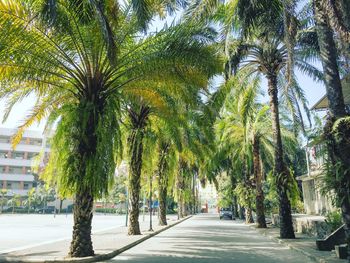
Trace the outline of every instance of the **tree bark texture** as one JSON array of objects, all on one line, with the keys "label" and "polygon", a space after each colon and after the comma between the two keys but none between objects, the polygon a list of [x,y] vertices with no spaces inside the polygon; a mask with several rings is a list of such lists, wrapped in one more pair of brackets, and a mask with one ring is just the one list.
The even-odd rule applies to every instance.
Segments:
[{"label": "tree bark texture", "polygon": [[262,187],[262,174],[260,164],[260,141],[259,136],[256,135],[254,138],[253,145],[253,158],[254,176],[256,184],[256,212],[257,220],[256,218],[258,228],[266,228],[266,223],[264,211],[264,195]]},{"label": "tree bark texture", "polygon": [[270,99],[270,106],[272,121],[272,126],[274,146],[274,173],[277,178],[279,178],[277,181],[277,187],[279,198],[279,205],[280,227],[280,238],[288,238],[290,239],[295,238],[293,227],[290,202],[288,198],[287,191],[287,187],[283,182],[283,177],[288,176],[288,172],[285,166],[283,158],[283,149],[281,135],[279,115],[278,101],[278,97],[277,76],[274,74],[270,74],[267,76],[268,82],[268,92]]},{"label": "tree bark texture", "polygon": [[316,29],[318,37],[318,41],[320,49],[322,66],[323,66],[324,75],[326,88],[327,92],[327,98],[329,102],[329,109],[331,116],[337,118],[342,117],[346,115],[344,100],[338,66],[337,61],[337,51],[335,42],[333,36],[333,32],[329,26],[327,17],[323,11],[321,7],[321,0],[314,0],[315,13]]},{"label": "tree bark texture", "polygon": [[251,205],[250,204],[247,208],[246,206],[245,214],[246,212],[246,223],[249,224],[254,223],[254,219],[253,218]]},{"label": "tree bark texture", "polygon": [[[75,194],[74,210],[73,213],[74,221],[72,239],[68,256],[73,257],[86,257],[94,255],[93,245],[92,244],[91,233],[93,213],[93,191],[92,186],[86,184],[82,183],[78,185]],[[82,127],[82,132],[77,149],[76,155],[73,157],[78,160],[79,166],[78,168],[74,167],[73,169],[76,169],[76,175],[80,180],[84,180],[87,174],[86,164],[87,160],[94,158],[97,152],[98,142],[96,129],[100,120],[100,116],[103,112],[104,108],[104,101],[100,99],[98,95],[94,96],[92,92],[88,94],[87,98],[81,100],[80,103],[77,114],[82,114],[87,115],[86,124],[82,119],[77,120],[82,122],[76,125]],[[90,106],[94,104],[94,108]]]},{"label": "tree bark texture", "polygon": [[94,254],[91,237],[91,227],[93,215],[93,197],[88,189],[86,190],[80,190],[76,193],[75,197],[74,210],[74,221],[72,243],[71,241],[69,256],[72,257],[82,257],[93,256]]},{"label": "tree bark texture", "polygon": [[180,157],[179,164],[179,169],[177,173],[176,184],[178,195],[178,214],[179,218],[181,218],[185,217],[186,212],[184,196],[185,188],[185,179],[183,175],[184,170],[186,165],[183,159],[181,158]]},{"label": "tree bark texture", "polygon": [[149,108],[145,106],[141,106],[139,111],[129,109],[129,115],[132,125],[132,129],[128,138],[129,148],[129,159],[130,163],[128,193],[129,197],[129,214],[128,235],[140,235],[141,233],[139,223],[139,205],[141,184],[140,183],[141,179],[142,163],[143,145],[144,131],[148,117],[149,113]]},{"label": "tree bark texture", "polygon": [[315,0],[315,4],[318,5],[317,9],[325,14],[329,20],[329,23],[333,30],[338,33],[342,41],[346,42],[346,43],[350,44],[350,39],[349,16],[348,12],[349,4],[347,0]]}]

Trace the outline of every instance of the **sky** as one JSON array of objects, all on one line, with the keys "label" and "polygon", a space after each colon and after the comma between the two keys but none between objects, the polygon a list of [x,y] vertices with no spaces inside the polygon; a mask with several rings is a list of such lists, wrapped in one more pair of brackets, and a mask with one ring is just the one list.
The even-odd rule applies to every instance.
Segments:
[{"label": "sky", "polygon": [[[32,95],[22,100],[20,103],[19,103],[14,106],[11,113],[8,118],[6,122],[2,122],[2,117],[4,113],[4,109],[7,101],[0,99],[0,127],[14,128],[18,127],[29,113],[34,104],[36,99],[34,95]],[[299,82],[299,84],[303,89],[309,102],[309,109],[326,93],[325,88],[323,84],[314,82],[311,78],[300,73],[296,71],[297,78]],[[165,21],[161,21],[156,18],[151,27],[153,31],[162,28],[164,23],[171,24],[175,17],[168,17]],[[42,131],[45,125],[45,121],[38,123],[32,125],[29,129],[34,130]],[[262,81],[262,89],[267,91],[266,81]],[[262,100],[264,101],[268,101],[268,98],[267,98]],[[216,84],[219,85],[219,83]]]}]

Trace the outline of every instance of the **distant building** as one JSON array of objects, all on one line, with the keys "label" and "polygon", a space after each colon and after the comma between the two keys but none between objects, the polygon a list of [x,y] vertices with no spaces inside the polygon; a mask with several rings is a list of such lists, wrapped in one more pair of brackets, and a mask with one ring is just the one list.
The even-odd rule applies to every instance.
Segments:
[{"label": "distant building", "polygon": [[199,190],[198,188],[199,194],[199,201],[201,206],[201,210],[207,210],[203,212],[212,213],[216,213],[217,211],[217,206],[218,194],[214,184],[211,183],[207,183],[204,188],[200,183],[199,186]]},{"label": "distant building", "polygon": [[32,170],[33,159],[40,153],[43,153],[43,158],[46,158],[49,151],[49,146],[46,142],[46,139],[41,132],[31,131],[25,131],[22,139],[15,149],[12,149],[11,138],[17,132],[14,129],[0,128],[0,189],[7,189],[7,196],[12,196],[16,194],[23,196],[27,195],[29,190],[36,186],[35,180],[35,176]]}]

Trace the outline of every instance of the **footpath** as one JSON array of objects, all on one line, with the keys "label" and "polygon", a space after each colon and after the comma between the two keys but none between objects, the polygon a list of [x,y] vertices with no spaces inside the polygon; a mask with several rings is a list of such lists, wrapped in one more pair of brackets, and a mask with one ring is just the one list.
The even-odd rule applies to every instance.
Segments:
[{"label": "footpath", "polygon": [[98,262],[110,259],[132,247],[157,234],[189,218],[189,217],[179,220],[178,221],[176,215],[167,216],[168,222],[168,226],[158,226],[158,219],[153,222],[153,231],[148,231],[149,227],[149,222],[143,222],[140,219],[140,227],[142,235],[132,236],[127,236],[127,227],[118,227],[108,230],[92,234],[93,245],[96,256],[83,258],[67,258],[69,247],[71,240],[64,240],[52,243],[41,245],[27,249],[15,251],[5,254],[0,254],[0,262],[24,263],[27,262],[36,263],[51,262],[59,263],[78,262]]},{"label": "footpath", "polygon": [[263,235],[274,241],[284,245],[291,249],[299,252],[306,256],[312,260],[319,263],[346,263],[347,260],[337,258],[334,251],[321,251],[317,250],[316,245],[316,238],[308,236],[304,234],[299,233],[295,233],[296,235],[296,239],[279,239],[279,233],[280,229],[277,227],[269,226],[265,229],[256,228],[254,223],[250,227],[253,228],[262,235]]}]

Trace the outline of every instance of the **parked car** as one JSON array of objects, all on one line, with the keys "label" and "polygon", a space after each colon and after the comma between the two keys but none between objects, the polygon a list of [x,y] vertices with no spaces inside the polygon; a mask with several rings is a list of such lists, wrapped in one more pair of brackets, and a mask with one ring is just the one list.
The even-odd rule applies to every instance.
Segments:
[{"label": "parked car", "polygon": [[227,218],[233,220],[235,219],[233,215],[232,210],[231,208],[220,208],[219,214],[220,220],[224,218]]}]

